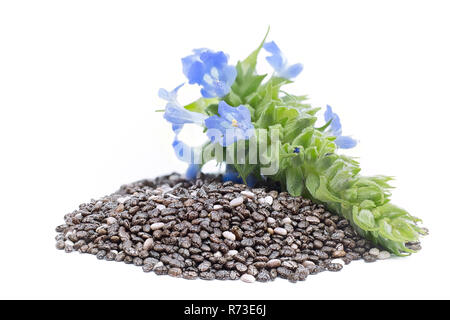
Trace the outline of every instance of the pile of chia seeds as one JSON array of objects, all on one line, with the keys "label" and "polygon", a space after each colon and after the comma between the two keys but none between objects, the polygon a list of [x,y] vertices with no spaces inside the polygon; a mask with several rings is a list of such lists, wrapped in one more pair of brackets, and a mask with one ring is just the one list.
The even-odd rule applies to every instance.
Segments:
[{"label": "pile of chia seeds", "polygon": [[338,271],[353,260],[363,259],[368,262],[389,258],[390,254],[377,248],[356,233],[347,220],[328,212],[323,206],[301,197],[292,197],[288,193],[260,188],[249,188],[245,185],[222,182],[216,177],[203,175],[195,181],[183,180],[180,175],[174,174],[150,180],[144,180],[123,186],[115,193],[79,206],[78,210],[66,215],[64,224],[57,227],[56,248],[68,252],[76,251],[95,255],[99,259],[121,262],[141,267],[143,271],[187,279],[222,280],[241,280],[245,282],[266,282],[280,277],[293,282],[304,280],[310,275],[325,271]]}]

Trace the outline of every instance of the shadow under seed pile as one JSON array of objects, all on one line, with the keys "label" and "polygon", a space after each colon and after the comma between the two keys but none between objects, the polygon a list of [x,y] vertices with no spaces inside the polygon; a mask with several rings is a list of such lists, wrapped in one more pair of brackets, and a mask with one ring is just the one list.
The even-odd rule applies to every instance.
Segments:
[{"label": "shadow under seed pile", "polygon": [[98,259],[103,259],[141,266],[144,272],[153,271],[157,274],[192,279],[257,281],[266,282],[280,277],[293,282],[306,279],[308,275],[326,271],[340,271],[343,265],[362,258],[368,262],[388,258],[391,254],[376,248],[357,234],[346,220],[325,210],[324,206],[315,204],[307,199],[273,191],[268,192],[262,188],[251,188],[229,182],[222,183],[213,177],[204,176],[194,182],[184,180],[176,174],[149,180],[145,180],[123,186],[116,193],[80,206],[78,210],[65,216],[65,224],[57,227],[56,247],[67,252],[75,250],[96,255]]}]

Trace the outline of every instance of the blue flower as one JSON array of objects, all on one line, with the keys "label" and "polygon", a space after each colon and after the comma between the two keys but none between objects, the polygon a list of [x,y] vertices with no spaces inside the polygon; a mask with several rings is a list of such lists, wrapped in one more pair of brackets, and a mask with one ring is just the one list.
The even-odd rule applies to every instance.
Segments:
[{"label": "blue flower", "polygon": [[172,123],[172,129],[175,133],[175,137],[172,145],[178,158],[181,160],[188,162],[193,162],[195,158],[195,150],[183,142],[178,139],[178,135],[181,131],[184,125],[184,124],[191,123],[198,124],[203,126],[204,122],[207,117],[206,115],[199,113],[190,111],[181,106],[177,100],[177,92],[183,85],[183,83],[170,92],[164,89],[160,89],[158,93],[159,97],[167,101],[164,117],[168,122]]},{"label": "blue flower", "polygon": [[197,84],[202,87],[201,92],[204,98],[222,97],[230,92],[231,86],[234,82],[237,75],[237,72],[234,66],[228,65],[228,57],[223,51],[216,52],[206,49],[195,49],[193,54],[182,59],[183,72],[188,79],[190,84]]},{"label": "blue flower", "polygon": [[245,106],[241,105],[237,107],[231,107],[225,101],[220,101],[218,107],[218,112],[220,116],[214,115],[205,120],[205,124],[208,130],[207,135],[213,143],[217,142],[223,146],[227,146],[239,140],[247,140],[254,135],[254,127],[251,121],[250,111]]},{"label": "blue flower", "polygon": [[196,179],[198,172],[199,174],[200,169],[200,165],[198,164],[190,164],[188,167],[185,175],[187,180],[191,180]]},{"label": "blue flower", "polygon": [[328,131],[332,135],[336,137],[335,144],[340,148],[345,149],[349,149],[355,147],[357,143],[357,141],[349,136],[342,136],[342,128],[339,116],[335,113],[333,113],[332,109],[328,104],[324,116],[325,120],[327,123],[331,120],[330,126]]},{"label": "blue flower", "polygon": [[[232,165],[226,165],[226,170],[222,178],[223,182],[230,181],[234,182],[235,183],[244,184],[243,180],[239,175],[239,174]],[[255,186],[257,182],[257,178],[252,174],[251,174],[247,177],[246,181],[248,186],[251,187]]]},{"label": "blue flower", "polygon": [[265,43],[263,47],[267,51],[273,55],[266,57],[266,59],[275,71],[276,76],[287,79],[291,79],[296,77],[303,69],[303,65],[299,63],[291,65],[288,65],[288,62],[286,58],[274,41]]}]

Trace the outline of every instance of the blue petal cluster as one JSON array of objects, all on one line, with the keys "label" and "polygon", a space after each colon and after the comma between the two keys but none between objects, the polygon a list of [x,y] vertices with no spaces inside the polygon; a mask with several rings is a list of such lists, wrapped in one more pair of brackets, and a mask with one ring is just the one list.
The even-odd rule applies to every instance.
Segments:
[{"label": "blue petal cluster", "polygon": [[331,120],[330,126],[328,132],[332,135],[336,137],[335,144],[340,148],[345,149],[349,149],[355,147],[357,143],[357,141],[349,136],[342,136],[342,128],[339,116],[333,112],[331,107],[327,104],[327,108],[324,114],[324,118],[327,123]]},{"label": "blue petal cluster", "polygon": [[170,92],[161,88],[159,91],[159,97],[167,101],[164,117],[168,122],[172,123],[172,128],[175,133],[175,137],[172,145],[178,158],[183,161],[188,162],[193,162],[195,158],[195,150],[177,138],[184,125],[190,123],[198,124],[203,126],[207,116],[203,114],[189,111],[182,107],[177,100],[177,92],[183,85],[183,83]]},{"label": "blue petal cluster", "polygon": [[197,84],[202,87],[201,92],[202,96],[206,98],[222,97],[229,93],[237,75],[236,67],[228,65],[228,57],[223,51],[216,52],[206,49],[195,49],[193,55],[190,55],[182,59],[183,72],[188,79],[190,84]]},{"label": "blue petal cluster", "polygon": [[267,51],[273,55],[266,57],[266,59],[271,66],[272,66],[275,71],[276,76],[287,79],[291,79],[296,77],[303,69],[303,65],[299,63],[291,65],[289,65],[286,58],[274,41],[263,44],[265,45],[262,47]]},{"label": "blue petal cluster", "polygon": [[207,135],[213,143],[219,142],[218,143],[223,146],[228,146],[239,140],[247,140],[254,135],[254,127],[251,121],[251,117],[249,109],[242,105],[235,107],[231,107],[224,101],[220,101],[218,107],[218,112],[220,116],[214,115],[205,120],[205,124],[207,128]]}]

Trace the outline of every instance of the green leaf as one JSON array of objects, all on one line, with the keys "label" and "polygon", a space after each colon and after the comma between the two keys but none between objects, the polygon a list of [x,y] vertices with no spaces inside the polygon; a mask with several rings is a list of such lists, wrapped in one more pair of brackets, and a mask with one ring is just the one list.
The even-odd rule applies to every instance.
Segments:
[{"label": "green leaf", "polygon": [[259,119],[256,124],[258,128],[267,128],[272,125],[276,123],[275,105],[271,104],[262,112],[262,113],[259,118]]},{"label": "green leaf", "polygon": [[331,120],[329,120],[326,124],[321,127],[317,128],[316,129],[322,132],[324,132],[326,128],[328,128],[331,123],[333,120],[332,118]]},{"label": "green leaf", "polygon": [[217,115],[218,115],[218,104],[212,104],[205,108],[205,113],[210,116]]},{"label": "green leaf", "polygon": [[306,161],[311,162],[313,162],[317,160],[318,156],[318,151],[316,147],[310,146],[312,147],[308,147],[305,151],[305,157]]},{"label": "green leaf", "polygon": [[[294,119],[289,119],[291,120],[287,122],[285,126],[285,141],[287,142],[291,141],[296,144],[299,144],[296,139],[306,128],[309,128],[313,126],[317,119],[316,117],[310,116],[305,114]],[[313,132],[314,131],[311,131],[311,137]]]},{"label": "green leaf", "polygon": [[267,32],[263,40],[260,44],[257,49],[252,52],[247,58],[242,61],[239,61],[236,66],[237,75],[235,81],[232,86],[229,94],[224,98],[230,104],[234,106],[238,106],[239,104],[243,104],[248,103],[255,98],[255,94],[266,75],[256,75],[255,71],[258,55],[264,44],[270,28],[268,28]]},{"label": "green leaf", "polygon": [[290,194],[294,196],[298,196],[302,195],[304,184],[301,169],[297,167],[297,168],[293,167],[289,167],[286,171],[286,182],[287,190]]},{"label": "green leaf", "polygon": [[288,107],[277,107],[276,110],[276,122],[282,125],[283,127],[289,121],[295,120],[299,115],[298,111],[296,109]]},{"label": "green leaf", "polygon": [[218,98],[201,98],[185,106],[184,108],[190,111],[194,112],[203,113],[207,114],[206,109],[206,108],[212,104],[218,104],[219,100]]},{"label": "green leaf", "polygon": [[242,104],[243,102],[243,101],[239,95],[233,90],[231,90],[226,96],[224,99],[226,103],[230,105],[231,106],[236,107]]},{"label": "green leaf", "polygon": [[374,217],[371,211],[367,209],[363,209],[358,212],[358,210],[354,210],[353,219],[356,224],[361,228],[366,231],[370,231],[378,229],[377,228]]},{"label": "green leaf", "polygon": [[320,180],[319,176],[313,173],[311,173],[307,176],[306,181],[306,187],[310,193],[311,195],[315,196],[316,192],[320,185]]},{"label": "green leaf", "polygon": [[248,76],[243,79],[245,80],[241,82],[239,86],[234,86],[233,91],[234,93],[240,97],[244,98],[248,96],[257,90],[263,80],[266,76],[267,75],[251,75],[253,76]]},{"label": "green leaf", "polygon": [[301,134],[300,134],[293,140],[292,145],[299,146],[301,146],[305,148],[309,146],[313,135],[314,133],[314,129],[312,128],[305,128],[307,129],[303,130]]},{"label": "green leaf", "polygon": [[256,50],[253,51],[241,64],[242,71],[244,74],[249,72],[250,70],[254,70],[256,66],[257,60],[259,53],[263,46],[270,31],[270,26],[269,26],[264,37],[262,41]]},{"label": "green leaf", "polygon": [[344,200],[337,197],[332,194],[329,190],[327,186],[327,180],[324,176],[320,176],[320,181],[319,188],[317,188],[315,195],[315,197],[319,200],[323,202],[334,202],[341,203],[345,202]]}]

